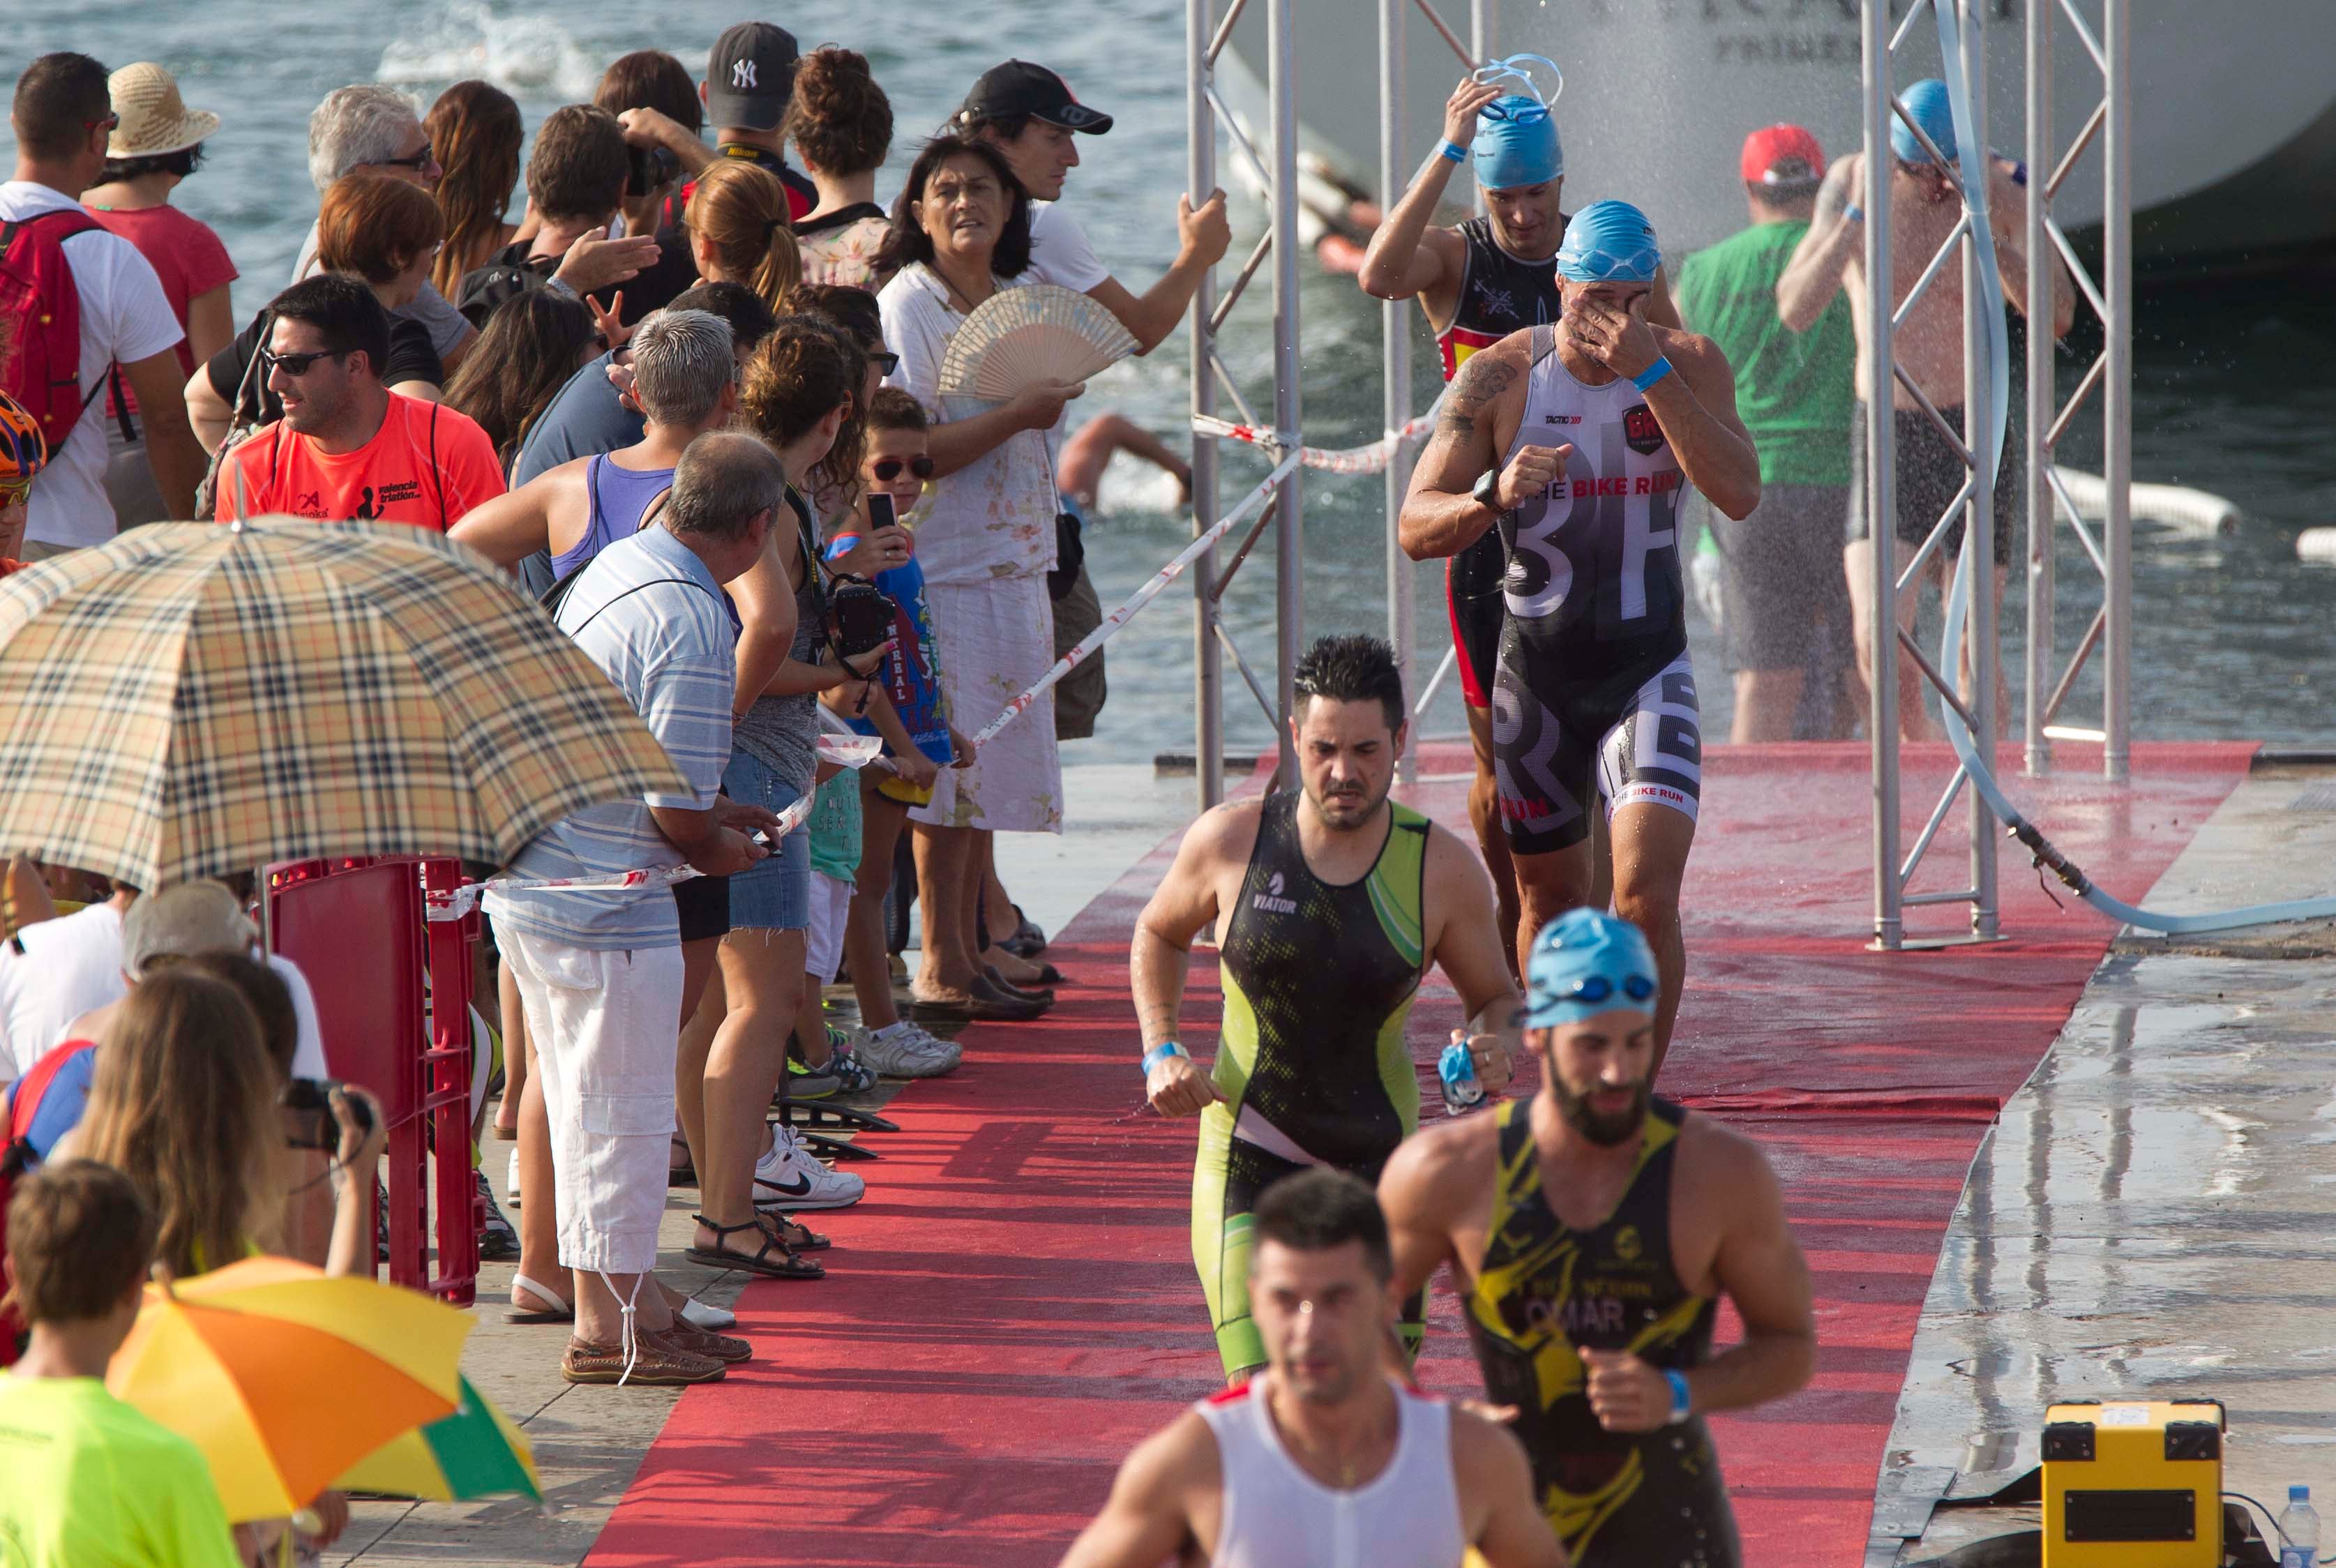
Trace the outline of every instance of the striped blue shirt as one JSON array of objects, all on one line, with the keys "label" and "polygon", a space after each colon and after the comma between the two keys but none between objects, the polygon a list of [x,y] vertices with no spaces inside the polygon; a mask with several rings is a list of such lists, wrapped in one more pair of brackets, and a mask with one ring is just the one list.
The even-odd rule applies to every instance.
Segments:
[{"label": "striped blue shirt", "polygon": [[[735,628],[720,586],[700,560],[662,526],[652,526],[607,547],[589,562],[559,609],[558,624],[626,695],[692,787],[686,795],[655,795],[584,809],[530,840],[511,867],[515,875],[530,877],[579,877],[681,865],[686,859],[658,829],[650,808],[706,809],[715,801],[731,752]],[[607,950],[678,945],[679,933],[672,890],[662,886],[630,891],[519,891],[489,893],[484,906],[499,925],[581,948]]]}]

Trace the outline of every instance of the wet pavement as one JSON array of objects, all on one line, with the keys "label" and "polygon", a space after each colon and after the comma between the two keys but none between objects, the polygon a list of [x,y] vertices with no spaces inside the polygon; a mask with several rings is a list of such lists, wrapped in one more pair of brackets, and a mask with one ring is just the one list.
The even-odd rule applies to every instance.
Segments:
[{"label": "wet pavement", "polygon": [[[2044,1409],[2057,1399],[2220,1399],[2229,1410],[2224,1487],[2278,1505],[2286,1484],[2336,1485],[2336,928],[2322,921],[2185,940],[2125,932],[2038,1071],[2004,1109],[1974,1160],[1926,1299],[1881,1479],[1868,1568],[1915,1563],[1973,1540],[2037,1525],[2036,1508],[1974,1505],[2035,1467]],[[2185,911],[2324,893],[2336,880],[2336,796],[2326,772],[2273,766],[2245,779],[2153,891],[2149,907]]]}]

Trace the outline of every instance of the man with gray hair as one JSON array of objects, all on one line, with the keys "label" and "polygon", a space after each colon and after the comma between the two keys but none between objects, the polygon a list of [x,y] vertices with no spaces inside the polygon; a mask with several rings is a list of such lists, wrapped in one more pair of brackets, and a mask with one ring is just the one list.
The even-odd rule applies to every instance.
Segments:
[{"label": "man with gray hair", "polygon": [[[486,901],[499,946],[518,981],[549,1124],[560,1262],[572,1273],[575,1331],[562,1357],[569,1382],[675,1385],[713,1381],[752,1353],[747,1343],[691,1327],[651,1281],[665,1202],[684,977],[676,901],[665,885],[628,891],[496,891]],[[754,437],[705,433],[676,455],[668,501],[656,525],[612,541],[583,568],[559,605],[557,621],[629,699],[671,756],[687,788],[584,809],[536,836],[512,863],[521,878],[608,877],[626,871],[691,868],[710,877],[738,872],[770,852],[747,833],[777,829],[772,813],[726,801],[718,791],[730,750],[735,631],[721,586],[750,570],[764,551],[785,482],[776,457]],[[545,1200],[530,1185],[529,1210]]]}]

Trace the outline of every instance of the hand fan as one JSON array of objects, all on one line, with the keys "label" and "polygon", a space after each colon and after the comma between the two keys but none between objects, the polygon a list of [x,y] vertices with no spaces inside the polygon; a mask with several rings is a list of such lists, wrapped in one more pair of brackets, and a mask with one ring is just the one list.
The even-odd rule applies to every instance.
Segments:
[{"label": "hand fan", "polygon": [[1134,351],[1136,340],[1108,309],[1091,297],[1061,286],[1037,285],[1004,289],[974,309],[950,339],[939,374],[939,393],[1004,402],[1039,381],[1082,382]]}]

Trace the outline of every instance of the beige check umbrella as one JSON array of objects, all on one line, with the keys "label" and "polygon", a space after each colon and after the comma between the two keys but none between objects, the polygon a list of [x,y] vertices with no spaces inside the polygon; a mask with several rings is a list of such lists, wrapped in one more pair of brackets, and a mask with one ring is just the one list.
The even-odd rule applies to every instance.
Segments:
[{"label": "beige check umbrella", "polygon": [[540,829],[585,805],[688,787],[623,695],[500,570],[468,550],[412,525],[268,520],[239,525],[161,523],[35,565],[0,581],[0,848],[154,887],[281,860],[347,854],[448,854],[503,865]]}]

